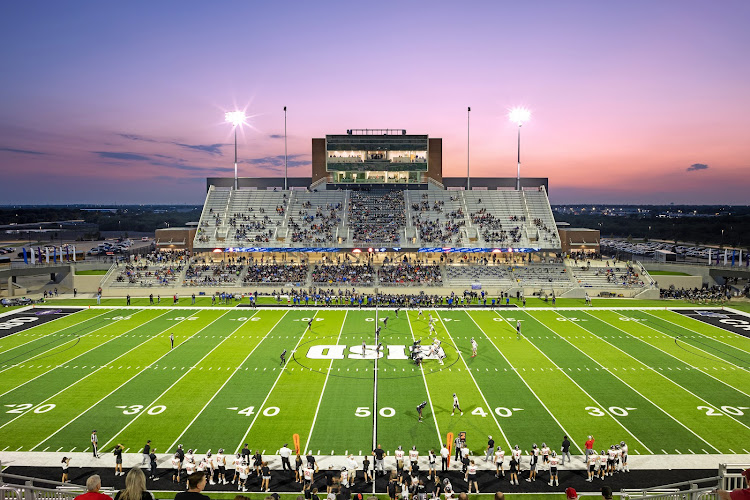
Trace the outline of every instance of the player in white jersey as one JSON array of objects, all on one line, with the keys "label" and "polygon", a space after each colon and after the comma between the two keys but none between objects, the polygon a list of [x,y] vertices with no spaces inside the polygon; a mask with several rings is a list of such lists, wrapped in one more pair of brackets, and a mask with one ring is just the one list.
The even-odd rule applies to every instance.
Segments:
[{"label": "player in white jersey", "polygon": [[176,453],[173,457],[172,456],[171,462],[173,469],[173,477],[172,475],[173,482],[179,482],[179,477],[180,463],[179,454]]},{"label": "player in white jersey", "polygon": [[312,465],[308,462],[307,466],[304,470],[303,475],[304,480],[303,487],[303,492],[310,489],[314,478],[314,470]]},{"label": "player in white jersey", "polygon": [[238,490],[242,490],[243,492],[247,491],[247,486],[246,488],[247,481],[250,471],[250,467],[243,461],[241,461],[241,465],[236,469],[239,471],[239,475]]},{"label": "player in white jersey", "polygon": [[599,458],[595,452],[593,452],[587,456],[588,474],[587,482],[592,482],[594,477],[595,472],[597,463]]},{"label": "player in white jersey", "polygon": [[477,467],[475,464],[474,460],[471,460],[469,464],[465,475],[465,479],[468,483],[469,489],[468,493],[471,494],[472,485],[473,483],[475,491],[477,494],[479,493],[478,488],[478,483],[476,477],[477,471]]},{"label": "player in white jersey", "polygon": [[419,455],[419,453],[415,446],[414,445],[410,451],[409,449],[409,458],[411,463],[410,466],[410,471],[415,472],[416,472]]},{"label": "player in white jersey", "polygon": [[610,449],[607,452],[607,464],[606,475],[611,477],[615,471],[615,463],[617,452],[614,445],[611,445]]},{"label": "player in white jersey", "polygon": [[210,450],[206,454],[205,460],[206,464],[205,470],[206,476],[209,480],[209,484],[214,485],[215,483],[214,479],[215,475],[216,465],[215,457],[212,454]]},{"label": "player in white jersey", "polygon": [[598,473],[601,480],[604,480],[604,478],[607,474],[607,466],[608,456],[605,450],[601,450],[599,457],[599,469]]},{"label": "player in white jersey", "polygon": [[217,480],[219,484],[228,484],[226,477],[226,460],[223,449],[219,449],[216,458],[216,463],[218,474]]},{"label": "player in white jersey", "polygon": [[186,465],[185,463],[186,474],[189,476],[196,472],[196,465],[192,456],[192,454],[190,459],[188,459],[186,454]]},{"label": "player in white jersey", "polygon": [[423,314],[421,306],[419,306],[418,309],[418,320],[421,317],[423,317]]},{"label": "player in white jersey", "polygon": [[552,451],[550,457],[549,461],[550,473],[550,477],[549,486],[558,486],[558,466],[559,460],[555,451]]},{"label": "player in white jersey", "polygon": [[188,450],[185,456],[185,461],[187,462],[191,462],[195,463],[193,451],[192,449],[188,449]]},{"label": "player in white jersey", "polygon": [[626,472],[630,472],[629,469],[627,461],[628,459],[628,448],[625,442],[621,441],[620,445],[621,455],[621,465],[622,469]]},{"label": "player in white jersey", "polygon": [[504,471],[503,466],[505,454],[501,446],[497,446],[497,449],[494,456],[494,461],[496,468],[496,472],[495,477],[504,477]]},{"label": "player in white jersey", "polygon": [[456,408],[463,416],[463,412],[460,407],[459,401],[456,394],[457,393],[453,393],[453,406],[452,417],[455,413]]},{"label": "player in white jersey", "polygon": [[244,461],[241,454],[237,453],[232,462],[232,465],[235,470],[232,482],[233,484],[237,484],[237,481],[239,477],[241,470],[244,466]]},{"label": "player in white jersey", "polygon": [[517,332],[517,338],[520,339],[521,337],[521,324],[520,320],[517,320],[516,328]]},{"label": "player in white jersey", "polygon": [[473,357],[475,357],[477,354],[477,347],[478,347],[477,343],[473,337],[471,338],[472,356]]},{"label": "player in white jersey", "polygon": [[549,466],[550,448],[543,441],[542,446],[540,451],[542,459],[542,465],[545,466]]},{"label": "player in white jersey", "polygon": [[404,458],[405,454],[401,446],[400,446],[395,450],[394,454],[394,458],[395,456],[397,470],[400,472],[403,468],[404,462]]}]

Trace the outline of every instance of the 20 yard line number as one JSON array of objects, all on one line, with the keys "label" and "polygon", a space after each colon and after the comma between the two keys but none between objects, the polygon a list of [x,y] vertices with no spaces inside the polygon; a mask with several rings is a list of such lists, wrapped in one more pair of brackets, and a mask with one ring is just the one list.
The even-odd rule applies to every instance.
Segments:
[{"label": "20 yard line number", "polygon": [[[7,413],[16,414],[21,414],[31,409],[35,404],[23,403],[25,404],[8,404],[4,405],[10,409],[5,412]],[[38,414],[45,413],[55,408],[57,405],[49,403],[38,406],[32,411]]]}]

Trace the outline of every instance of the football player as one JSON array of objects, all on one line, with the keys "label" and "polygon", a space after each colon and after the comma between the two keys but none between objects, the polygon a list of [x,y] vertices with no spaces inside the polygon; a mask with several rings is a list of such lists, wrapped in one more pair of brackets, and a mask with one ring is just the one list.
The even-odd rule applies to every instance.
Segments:
[{"label": "football player", "polygon": [[463,411],[461,410],[459,402],[456,393],[453,393],[453,410],[451,415],[453,416],[455,414],[455,410],[458,409],[458,410],[463,416]]}]

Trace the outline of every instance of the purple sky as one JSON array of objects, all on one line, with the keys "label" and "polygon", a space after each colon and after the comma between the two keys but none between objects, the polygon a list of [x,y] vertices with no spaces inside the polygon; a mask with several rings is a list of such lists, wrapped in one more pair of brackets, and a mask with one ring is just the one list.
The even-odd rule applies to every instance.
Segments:
[{"label": "purple sky", "polygon": [[750,1],[713,2],[676,0],[616,2],[589,1],[471,2],[238,2],[150,1],[109,2],[3,2],[0,6],[0,96],[0,204],[47,203],[203,203],[206,177],[233,174],[232,127],[223,122],[223,111],[244,107],[252,118],[239,137],[240,176],[283,175],[283,106],[288,106],[290,176],[310,176],[311,139],[351,128],[399,128],[443,138],[444,176],[463,176],[466,172],[466,107],[471,106],[471,173],[477,176],[516,176],[516,127],[507,121],[507,109],[523,104],[532,110],[532,119],[522,130],[522,175],[549,177],[552,203],[748,203],[750,188]]}]

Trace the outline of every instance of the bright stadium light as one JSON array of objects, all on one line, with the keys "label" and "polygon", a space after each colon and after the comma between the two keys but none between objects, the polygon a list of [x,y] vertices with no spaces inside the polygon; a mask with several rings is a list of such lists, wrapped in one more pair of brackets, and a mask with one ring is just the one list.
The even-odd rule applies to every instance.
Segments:
[{"label": "bright stadium light", "polygon": [[233,124],[234,132],[235,151],[234,168],[234,189],[237,190],[238,188],[238,171],[237,148],[237,128],[245,123],[246,117],[245,112],[239,110],[237,111],[225,112],[225,121]]},{"label": "bright stadium light", "polygon": [[512,109],[511,109],[508,116],[511,122],[516,123],[518,126],[517,171],[517,175],[516,190],[521,190],[520,171],[520,133],[522,125],[530,119],[531,113],[527,108],[521,107],[517,107]]}]

